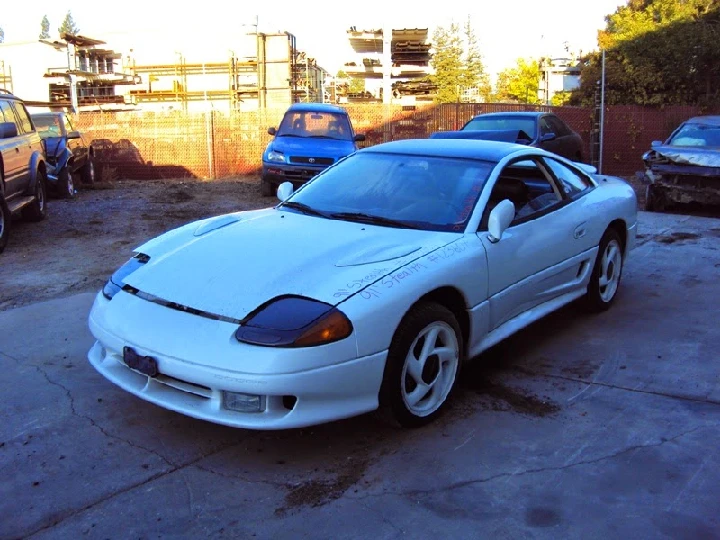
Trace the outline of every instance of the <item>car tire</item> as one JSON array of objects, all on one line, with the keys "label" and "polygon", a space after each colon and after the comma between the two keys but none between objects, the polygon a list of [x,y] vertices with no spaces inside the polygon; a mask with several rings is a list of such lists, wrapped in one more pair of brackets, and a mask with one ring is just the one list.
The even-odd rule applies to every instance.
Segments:
[{"label": "car tire", "polygon": [[608,310],[617,296],[623,268],[623,246],[620,236],[616,230],[608,228],[600,241],[598,252],[585,299],[586,307],[593,312],[599,312]]},{"label": "car tire", "polygon": [[81,177],[83,185],[93,185],[98,180],[95,167],[94,160],[91,156],[88,156],[87,162],[83,167],[81,171]]},{"label": "car tire", "polygon": [[646,187],[645,196],[644,206],[643,207],[645,211],[655,211],[660,212],[664,210],[665,206],[662,200],[662,194],[658,192],[656,186],[652,184],[648,184]]},{"label": "car tire", "polygon": [[63,199],[75,198],[75,191],[73,178],[67,167],[63,167],[58,174],[58,180],[56,186],[58,196]]},{"label": "car tire", "polygon": [[0,193],[0,253],[2,253],[7,245],[8,241],[12,218],[3,196]]},{"label": "car tire", "polygon": [[47,185],[45,173],[38,170],[37,175],[37,180],[35,186],[34,198],[33,202],[27,205],[22,211],[22,215],[25,220],[35,222],[44,220],[48,216],[47,199]]},{"label": "car tire", "polygon": [[[412,308],[403,318],[394,335],[389,350],[379,397],[381,411],[402,427],[419,427],[432,421],[443,412],[456,387],[456,383],[464,356],[464,345],[459,324],[453,312],[438,303],[424,303]],[[443,357],[432,352],[443,350]]]},{"label": "car tire", "polygon": [[265,179],[266,178],[262,178],[261,181],[260,187],[261,195],[264,197],[268,197],[273,195],[273,185],[270,181]]}]

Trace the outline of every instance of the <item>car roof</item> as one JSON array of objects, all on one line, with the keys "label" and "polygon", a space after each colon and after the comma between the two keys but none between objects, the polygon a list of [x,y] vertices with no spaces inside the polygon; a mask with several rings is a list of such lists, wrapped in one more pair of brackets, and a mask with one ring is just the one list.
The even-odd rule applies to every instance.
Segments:
[{"label": "car roof", "polygon": [[22,101],[22,99],[3,88],[0,88],[0,98],[5,99],[9,99],[18,101]]},{"label": "car roof", "polygon": [[518,117],[533,118],[537,118],[541,116],[554,113],[544,111],[510,111],[506,112],[485,113],[475,116],[471,119],[481,118],[494,117]]},{"label": "car roof", "polygon": [[341,107],[335,105],[319,103],[295,103],[289,107],[288,111],[322,112],[334,113],[347,114],[347,111]]},{"label": "car roof", "polygon": [[715,115],[715,116],[709,115],[711,116],[700,116],[691,118],[684,123],[700,123],[707,124],[715,126],[720,126],[720,116]]},{"label": "car roof", "polygon": [[484,161],[497,162],[506,156],[520,150],[531,150],[528,146],[518,144],[494,141],[467,139],[406,139],[375,145],[361,150],[357,153],[377,153],[402,154],[415,156],[442,157],[483,160]]}]

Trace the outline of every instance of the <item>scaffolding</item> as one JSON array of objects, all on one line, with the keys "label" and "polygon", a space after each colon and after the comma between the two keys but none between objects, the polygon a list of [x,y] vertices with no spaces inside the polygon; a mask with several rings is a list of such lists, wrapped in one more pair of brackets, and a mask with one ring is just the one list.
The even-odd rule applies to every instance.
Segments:
[{"label": "scaffolding", "polygon": [[0,88],[7,89],[12,93],[13,91],[12,70],[11,67],[6,65],[4,60],[0,60]]},{"label": "scaffolding", "polygon": [[[134,103],[172,103],[186,111],[190,102],[202,101],[215,102],[228,102],[231,110],[240,110],[241,104],[256,103],[258,109],[286,107],[294,101],[324,101],[324,82],[326,71],[319,67],[315,60],[297,49],[295,35],[286,32],[273,34],[255,33],[255,54],[249,57],[239,57],[232,50],[227,62],[188,63],[182,53],[177,53],[176,63],[144,65],[131,64],[132,73],[146,81],[147,87],[142,89],[132,88],[129,93]],[[214,80],[208,80],[207,76],[216,76]]]}]

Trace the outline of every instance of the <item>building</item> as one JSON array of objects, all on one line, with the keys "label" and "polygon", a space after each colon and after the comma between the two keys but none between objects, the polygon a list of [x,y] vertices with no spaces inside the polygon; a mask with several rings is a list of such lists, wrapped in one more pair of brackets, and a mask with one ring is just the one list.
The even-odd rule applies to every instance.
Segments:
[{"label": "building", "polygon": [[577,64],[577,60],[570,58],[549,58],[540,60],[540,80],[538,94],[539,99],[546,104],[552,104],[554,96],[559,93],[570,92],[580,86],[580,68]]},{"label": "building", "polygon": [[[268,34],[257,32],[234,37],[234,50],[228,49],[226,55],[206,47],[200,54],[195,47],[189,60],[183,52],[168,53],[151,50],[130,50],[126,55],[107,48],[104,41],[78,35],[63,34],[58,42],[45,40],[0,45],[0,87],[5,87],[31,104],[66,108],[77,111],[130,109],[199,111],[212,109],[221,111],[270,109],[285,109],[292,103],[301,101],[320,102],[325,101],[327,72],[320,67],[315,60],[297,48],[295,35],[285,32]],[[164,61],[139,63],[137,57]]]},{"label": "building", "polygon": [[138,82],[131,74],[124,73],[118,61],[122,55],[102,47],[106,42],[77,35],[62,34],[60,40],[54,41],[43,40],[27,42],[0,44],[0,69],[2,85],[30,104],[45,104],[77,111],[84,107],[124,106],[124,100],[121,93],[117,92],[117,87]]},{"label": "building", "polygon": [[[347,32],[351,46],[357,57],[345,63],[343,69],[349,77],[364,79],[366,91],[376,99],[381,99],[385,102],[412,103],[419,100],[432,100],[434,96],[434,86],[428,82],[428,77],[431,73],[430,62],[430,53],[431,45],[428,41],[428,29],[382,29],[358,31],[356,27],[351,27]],[[345,97],[345,101],[352,101],[353,95]],[[341,93],[338,101],[344,101]]]},{"label": "building", "polygon": [[237,51],[229,51],[229,57],[223,61],[214,60],[189,62],[183,53],[176,52],[172,62],[139,65],[132,59],[131,72],[142,79],[142,83],[131,88],[126,98],[144,109],[161,110],[180,108],[187,110],[201,110],[211,108],[224,111],[233,110],[283,109],[295,102],[324,102],[324,88],[327,72],[317,65],[316,61],[305,53],[297,49],[295,36],[289,32],[249,34],[238,43]]}]

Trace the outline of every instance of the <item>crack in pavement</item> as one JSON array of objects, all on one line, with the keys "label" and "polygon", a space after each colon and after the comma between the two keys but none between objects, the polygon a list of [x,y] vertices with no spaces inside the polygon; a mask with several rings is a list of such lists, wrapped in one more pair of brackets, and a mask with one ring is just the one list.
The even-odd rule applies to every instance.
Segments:
[{"label": "crack in pavement", "polygon": [[503,478],[510,478],[539,473],[560,471],[580,466],[595,464],[620,457],[626,454],[647,448],[659,447],[669,442],[673,442],[707,426],[698,426],[670,438],[661,438],[660,442],[637,445],[633,445],[607,455],[592,459],[579,461],[560,466],[520,470],[513,472],[504,472],[484,478],[479,478],[457,482],[433,489],[422,490],[392,491],[385,491],[381,493],[369,494],[357,497],[348,496],[348,499],[359,501],[365,499],[381,497],[387,495],[416,496],[451,491],[473,485],[486,483]]},{"label": "crack in pavement", "polygon": [[211,469],[200,465],[194,464],[194,468],[214,475],[233,480],[239,480],[251,484],[262,484],[284,489],[292,487],[292,483],[288,482],[276,482],[268,480],[251,480],[241,475],[231,474]]},{"label": "crack in pavement", "polygon": [[96,506],[121,495],[143,486],[163,477],[190,467],[203,460],[234,446],[241,444],[241,442],[235,442],[222,445],[191,460],[185,463],[173,465],[170,469],[156,473],[145,479],[108,494],[80,508],[66,512],[64,515],[53,520],[53,522],[38,528],[28,533],[23,534],[22,538],[29,538],[53,528],[67,520],[95,507]]},{"label": "crack in pavement", "polygon": [[54,381],[50,378],[44,369],[36,365],[30,364],[29,366],[35,368],[45,379],[49,384],[62,389],[65,393],[69,401],[72,416],[86,420],[103,435],[108,438],[122,442],[132,447],[154,455],[162,460],[167,466],[172,467],[176,465],[170,461],[164,456],[154,450],[141,445],[137,444],[132,441],[110,433],[101,426],[91,417],[80,413],[76,410],[74,397],[72,395],[70,390],[60,382]]},{"label": "crack in pavement", "polygon": [[368,511],[374,514],[380,518],[382,522],[388,525],[396,532],[396,536],[405,536],[405,531],[394,523],[381,512],[374,508],[368,505],[363,503],[361,499],[355,499],[357,503]]},{"label": "crack in pavement", "polygon": [[513,366],[511,370],[536,377],[543,377],[585,384],[589,386],[597,386],[620,390],[635,393],[652,395],[685,401],[714,405],[720,405],[720,401],[704,398],[698,398],[686,395],[672,394],[659,391],[647,390],[643,390],[600,382],[554,374],[537,372],[531,370],[520,366]]},{"label": "crack in pavement", "polygon": [[21,366],[25,366],[35,369],[51,385],[63,390],[69,402],[71,414],[76,417],[87,421],[103,435],[108,438],[120,441],[130,446],[154,455],[162,460],[169,467],[164,470],[158,472],[145,479],[103,496],[77,509],[70,510],[55,518],[50,522],[22,535],[23,538],[28,538],[53,528],[67,520],[111,499],[154,481],[158,479],[191,466],[206,458],[239,444],[240,442],[227,443],[213,449],[185,463],[180,464],[174,463],[156,451],[109,433],[92,418],[78,412],[75,407],[75,402],[70,390],[61,383],[51,379],[45,371],[38,365],[21,362],[19,359],[1,352],[0,354],[14,361]]}]

